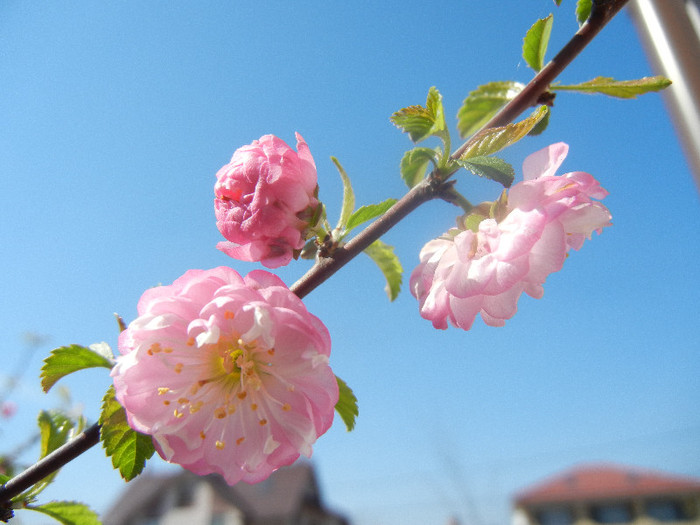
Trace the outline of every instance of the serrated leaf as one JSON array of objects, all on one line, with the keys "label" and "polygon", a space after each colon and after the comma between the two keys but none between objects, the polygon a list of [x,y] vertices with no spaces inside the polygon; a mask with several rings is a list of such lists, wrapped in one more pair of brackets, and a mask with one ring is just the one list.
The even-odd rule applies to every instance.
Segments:
[{"label": "serrated leaf", "polygon": [[100,520],[98,514],[91,510],[88,506],[81,503],[69,501],[56,501],[45,504],[36,506],[32,505],[25,508],[42,513],[51,517],[64,525],[100,525]]},{"label": "serrated leaf", "polygon": [[382,215],[396,203],[396,199],[391,198],[379,203],[370,205],[362,206],[355,211],[348,219],[346,227],[346,231],[348,232],[357,226],[365,222],[373,219]]},{"label": "serrated leaf", "polygon": [[428,94],[425,107],[419,105],[415,105],[404,108],[394,113],[390,118],[391,122],[404,132],[408,133],[411,140],[415,143],[423,140],[433,135],[439,136],[446,132],[446,125],[442,101],[442,97],[439,92],[435,87],[431,87]]},{"label": "serrated leaf", "polygon": [[592,7],[592,0],[578,0],[576,7],[576,16],[579,26],[581,26],[587,21],[590,16],[591,11]]},{"label": "serrated leaf", "polygon": [[439,154],[439,150],[423,147],[416,147],[406,152],[402,158],[400,165],[401,176],[405,183],[411,188],[420,182],[424,178],[427,167],[431,161],[436,167]]},{"label": "serrated leaf", "polygon": [[76,371],[88,368],[99,367],[112,368],[113,362],[100,352],[104,350],[101,346],[99,352],[86,347],[78,345],[71,345],[54,349],[51,353],[44,361],[41,371],[41,385],[44,392],[48,392],[50,389],[59,379]]},{"label": "serrated leaf", "polygon": [[333,162],[338,170],[342,180],[343,186],[343,200],[340,217],[336,229],[341,231],[345,228],[351,214],[353,213],[355,204],[355,198],[353,189],[349,177],[344,169],[339,162],[337,158],[331,157],[332,162]]},{"label": "serrated leaf", "polygon": [[619,98],[629,99],[636,98],[636,96],[652,92],[656,92],[666,88],[673,82],[662,76],[654,76],[633,80],[618,81],[610,77],[598,77],[583,83],[572,85],[551,85],[550,90],[569,91],[575,91],[588,94],[603,94]]},{"label": "serrated leaf", "polygon": [[343,380],[336,376],[339,389],[339,397],[334,410],[336,410],[345,424],[347,431],[352,431],[355,426],[356,417],[358,416],[359,412],[357,399],[353,392],[350,388]]},{"label": "serrated leaf", "polygon": [[106,453],[111,458],[114,468],[118,469],[121,476],[128,482],[141,473],[147,460],[152,456],[155,450],[151,437],[135,431],[128,425],[124,409],[115,398],[114,386],[110,386],[103,399],[102,410],[99,421],[101,425],[100,438]]},{"label": "serrated leaf", "polygon": [[492,128],[486,129],[480,132],[472,138],[471,144],[464,152],[459,160],[466,160],[475,157],[481,157],[491,155],[504,148],[511,145],[526,136],[534,127],[541,120],[546,116],[548,109],[546,106],[541,106],[524,120],[501,127]]},{"label": "serrated leaf", "polygon": [[553,22],[553,16],[551,13],[549,16],[534,23],[527,32],[523,42],[522,56],[528,65],[537,72],[541,70],[544,64],[544,60],[550,36]]},{"label": "serrated leaf", "polygon": [[364,251],[377,265],[383,273],[387,283],[385,290],[391,302],[398,296],[402,282],[403,269],[397,256],[395,255],[393,247],[384,243],[380,240],[376,240],[368,247]]},{"label": "serrated leaf", "polygon": [[458,164],[476,175],[490,179],[500,183],[506,188],[510,187],[513,182],[515,174],[513,167],[504,160],[497,157],[472,157],[467,160],[457,160]]},{"label": "serrated leaf", "polygon": [[457,114],[458,121],[457,126],[461,137],[464,138],[479,130],[485,124],[506,104],[522,91],[524,84],[512,81],[500,81],[485,84],[480,86],[465,98],[461,107]]}]

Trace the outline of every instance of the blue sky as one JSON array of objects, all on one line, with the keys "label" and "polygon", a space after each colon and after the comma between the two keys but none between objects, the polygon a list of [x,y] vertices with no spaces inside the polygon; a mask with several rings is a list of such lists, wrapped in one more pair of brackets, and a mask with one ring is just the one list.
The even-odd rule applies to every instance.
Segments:
[{"label": "blue sky", "polygon": [[[213,217],[213,176],[238,147],[270,132],[292,143],[295,130],[306,138],[318,167],[321,195],[332,219],[339,213],[341,184],[329,157],[337,156],[353,180],[359,205],[401,196],[406,190],[398,175],[399,159],[412,143],[387,120],[400,107],[423,102],[430,85],[439,87],[451,116],[469,91],[491,80],[530,80],[532,73],[519,56],[523,34],[536,18],[555,12],[550,57],[576,29],[573,0],[557,9],[551,0],[494,3],[446,1],[438,9],[412,0],[399,2],[207,2],[34,3],[7,1],[0,4],[0,227],[3,254],[0,260],[3,377],[23,368],[22,381],[11,397],[21,405],[13,421],[0,421],[1,451],[11,450],[31,434],[38,410],[59,404],[57,396],[40,394],[37,378],[43,357],[56,345],[105,341],[116,347],[115,311],[132,320],[140,293],[152,285],[171,282],[188,269],[229,265],[244,274],[258,266],[235,261],[214,249],[220,238]],[[360,257],[305,299],[308,308],[327,324],[333,339],[332,365],[361,399],[357,430],[348,434],[340,421],[316,445],[313,457],[326,501],[359,525],[444,523],[451,514],[476,525],[505,524],[512,492],[575,463],[606,460],[700,477],[698,309],[700,207],[698,193],[658,94],[627,102],[599,96],[559,94],[547,133],[521,142],[503,154],[518,170],[526,155],[558,140],[571,144],[563,170],[592,172],[610,193],[606,200],[615,224],[568,258],[563,270],[547,279],[544,299],[521,298],[517,315],[503,328],[489,328],[478,319],[471,331],[437,331],[418,315],[417,303],[405,289],[393,304],[384,295],[382,278],[367,257]],[[629,80],[651,74],[628,15],[623,11],[560,78],[568,84],[603,75]],[[98,447],[66,468],[46,498],[77,499],[103,511],[125,486]],[[395,246],[408,276],[423,244],[452,226],[456,211],[447,204],[432,201],[382,238]],[[62,382],[93,421],[110,378],[100,370],[82,372]],[[491,200],[499,193],[497,186],[460,173],[458,186],[472,201]],[[310,267],[305,260],[277,272],[290,285]],[[25,331],[51,338],[32,351],[22,338]]]}]

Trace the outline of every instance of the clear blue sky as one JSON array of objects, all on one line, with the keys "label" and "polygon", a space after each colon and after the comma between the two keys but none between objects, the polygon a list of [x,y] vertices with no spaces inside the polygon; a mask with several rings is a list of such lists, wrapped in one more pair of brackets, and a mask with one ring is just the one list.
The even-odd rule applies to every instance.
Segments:
[{"label": "clear blue sky", "polygon": [[[424,102],[428,87],[437,85],[452,116],[469,90],[491,80],[529,80],[531,73],[519,56],[523,34],[536,18],[556,13],[550,55],[576,30],[572,0],[557,9],[551,0],[487,2],[446,1],[438,8],[419,1],[361,2],[34,2],[5,1],[0,4],[0,269],[3,377],[23,368],[22,383],[12,396],[21,405],[14,421],[0,421],[0,449],[5,453],[30,435],[38,409],[57,405],[59,399],[39,393],[38,376],[42,358],[56,345],[105,341],[116,347],[115,311],[132,320],[140,293],[152,285],[171,282],[188,269],[230,265],[244,274],[257,266],[231,260],[214,248],[220,238],[213,217],[213,176],[238,147],[271,132],[292,143],[295,130],[305,137],[317,162],[321,193],[332,218],[339,214],[340,182],[328,156],[337,156],[353,179],[359,205],[403,195],[397,164],[410,143],[387,119],[397,108]],[[382,277],[367,258],[358,258],[305,300],[309,309],[326,323],[333,337],[332,367],[353,387],[361,402],[357,430],[348,434],[340,421],[317,444],[313,457],[326,501],[359,525],[442,524],[452,514],[473,525],[506,524],[512,492],[559,470],[583,461],[610,461],[700,476],[700,371],[698,307],[700,209],[697,192],[658,94],[627,102],[599,96],[560,94],[547,132],[506,151],[505,157],[518,169],[526,155],[552,142],[565,141],[572,147],[563,169],[589,171],[608,189],[614,225],[568,258],[563,271],[548,278],[543,299],[521,298],[517,315],[503,328],[489,328],[478,319],[472,331],[437,331],[418,315],[417,304],[406,289],[392,305],[384,295]],[[603,74],[626,80],[651,74],[628,15],[623,11],[560,79],[571,84]],[[68,467],[46,497],[83,500],[102,512],[125,486],[98,447]],[[395,246],[409,276],[423,244],[453,225],[455,210],[436,201],[425,206],[383,238]],[[109,378],[102,370],[82,372],[63,381],[93,421]],[[499,188],[462,174],[458,186],[474,201],[494,199]],[[302,260],[278,272],[290,286],[310,265]],[[31,353],[22,336],[28,330],[51,338]]]}]

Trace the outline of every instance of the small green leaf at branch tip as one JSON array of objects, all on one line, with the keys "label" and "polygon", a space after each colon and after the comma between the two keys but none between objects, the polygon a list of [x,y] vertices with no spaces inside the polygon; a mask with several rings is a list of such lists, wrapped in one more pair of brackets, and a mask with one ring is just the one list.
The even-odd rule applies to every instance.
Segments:
[{"label": "small green leaf at branch tip", "polygon": [[346,225],[351,214],[353,213],[355,204],[355,198],[350,179],[346,172],[336,157],[331,157],[332,161],[338,170],[342,180],[343,186],[343,200],[340,217],[336,229],[341,231],[345,229]]},{"label": "small green leaf at branch tip", "polygon": [[561,5],[561,1],[563,0],[554,0],[554,2],[558,7]]},{"label": "small green leaf at branch tip", "polygon": [[478,157],[472,157],[467,160],[457,160],[458,164],[466,169],[479,176],[493,180],[501,184],[507,188],[511,186],[514,180],[515,172],[512,166],[504,160],[497,157],[488,157],[480,156]]},{"label": "small green leaf at branch tip", "polygon": [[425,147],[416,147],[404,153],[400,165],[400,170],[402,178],[409,188],[411,188],[419,183],[425,176],[428,165],[431,161],[436,168],[441,154],[441,148],[432,149]]},{"label": "small green leaf at branch tip", "polygon": [[470,145],[461,155],[460,160],[464,161],[476,157],[482,157],[491,155],[511,145],[525,137],[548,113],[548,108],[545,106],[541,106],[528,117],[516,123],[512,123],[502,127],[491,128],[481,131],[470,140]]},{"label": "small green leaf at branch tip", "polygon": [[357,399],[353,392],[350,388],[343,380],[336,376],[339,389],[339,397],[335,407],[336,412],[337,411],[344,423],[348,432],[354,429],[356,421],[359,411]]},{"label": "small green leaf at branch tip", "polygon": [[79,370],[96,367],[103,367],[111,369],[113,365],[113,356],[109,347],[106,343],[98,343],[88,348],[80,345],[73,345],[61,347],[54,349],[44,361],[41,371],[41,385],[44,392],[48,392],[57,381],[63,377]]},{"label": "small green leaf at branch tip", "polygon": [[458,121],[457,126],[461,137],[464,138],[474,133],[480,129],[506,104],[521,92],[525,85],[521,83],[512,81],[498,81],[481,85],[467,96],[457,114]]},{"label": "small green leaf at branch tip", "polygon": [[553,21],[553,16],[551,13],[549,16],[534,23],[527,32],[523,40],[523,45],[522,54],[523,58],[532,69],[538,72],[542,69],[551,32]]},{"label": "small green leaf at branch tip", "polygon": [[571,85],[565,85],[555,84],[550,87],[551,90],[566,91],[575,91],[587,94],[602,94],[614,97],[626,99],[632,99],[639,95],[662,90],[670,86],[672,81],[662,76],[654,76],[652,77],[645,77],[640,79],[619,81],[609,77],[597,77],[593,79],[579,84]]},{"label": "small green leaf at branch tip", "polygon": [[114,389],[112,385],[103,398],[102,410],[99,421],[101,425],[100,438],[106,453],[111,458],[114,468],[119,470],[120,474],[126,481],[130,481],[141,473],[147,460],[152,456],[155,450],[151,436],[145,435],[135,431],[128,425],[125,411],[116,399]]},{"label": "small green leaf at branch tip", "polygon": [[402,281],[403,269],[397,256],[395,255],[393,247],[384,243],[380,240],[376,240],[368,247],[364,251],[377,265],[382,272],[386,280],[386,285],[385,290],[391,302],[395,300],[400,291]]},{"label": "small green leaf at branch tip", "polygon": [[579,26],[581,26],[587,21],[590,16],[592,8],[592,0],[578,0],[576,7],[576,16]]},{"label": "small green leaf at branch tip", "polygon": [[382,215],[396,203],[397,199],[390,198],[380,203],[376,204],[362,206],[355,211],[349,218],[346,225],[346,233],[363,223],[376,218]]},{"label": "small green leaf at branch tip", "polygon": [[442,97],[439,92],[435,87],[431,87],[428,94],[425,107],[418,105],[413,105],[402,109],[396,112],[390,117],[390,121],[404,132],[408,133],[411,140],[415,143],[419,142],[431,136],[438,136],[444,139],[444,135],[447,131],[442,101]]},{"label": "small green leaf at branch tip", "polygon": [[30,505],[25,508],[42,513],[51,517],[64,525],[100,525],[101,523],[98,514],[85,505],[81,503],[70,501],[56,501],[41,505]]}]

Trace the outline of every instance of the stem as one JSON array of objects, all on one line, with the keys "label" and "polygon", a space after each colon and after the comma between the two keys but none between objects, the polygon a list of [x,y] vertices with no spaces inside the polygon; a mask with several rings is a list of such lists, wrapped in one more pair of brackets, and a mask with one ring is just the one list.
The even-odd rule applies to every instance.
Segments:
[{"label": "stem", "polygon": [[7,482],[4,486],[0,487],[0,505],[4,506],[5,502],[9,501],[49,475],[56,471],[98,443],[100,435],[100,424],[95,424],[67,443],[46,456]]},{"label": "stem", "polygon": [[[430,177],[414,187],[388,211],[345,245],[334,252],[333,256],[319,259],[313,267],[289,289],[301,299],[313,290],[419,206],[432,199],[444,196],[452,185]],[[549,85],[629,0],[593,0],[592,12],[589,19],[555,57],[533,79],[523,90],[481,129],[507,125],[528,108],[536,104],[538,97],[547,90]],[[100,425],[95,424],[84,432],[13,478],[0,488],[0,511],[7,508],[11,500],[48,475],[58,470],[99,442]],[[471,143],[467,141],[451,155],[453,159],[458,158]]]},{"label": "stem", "polygon": [[[458,159],[480,132],[489,128],[503,126],[511,122],[528,108],[536,104],[541,94],[547,91],[550,83],[563,71],[625,4],[629,0],[593,0],[591,15],[588,20],[552,60],[527,84],[525,88],[464,144],[452,154],[451,159]],[[335,251],[333,256],[319,259],[313,267],[290,288],[301,299],[326,280],[348,262],[421,204],[433,198],[441,197],[446,188],[439,183],[449,177],[431,177],[416,186],[383,215],[344,246]],[[432,179],[432,183],[426,181]]]},{"label": "stem", "polygon": [[[564,47],[560,51],[526,86],[521,92],[497,113],[480,131],[490,128],[504,126],[512,122],[523,112],[530,107],[535,106],[540,95],[546,91],[551,83],[574,59],[592,40],[600,31],[624,6],[629,0],[594,0],[590,17]],[[451,155],[453,159],[459,158],[470,145],[472,140],[480,133],[476,132],[468,142],[466,142]]]},{"label": "stem", "polygon": [[371,244],[423,203],[439,196],[441,192],[441,183],[437,185],[425,179],[415,186],[382,216],[371,224],[345,245],[337,249],[331,257],[321,257],[309,271],[290,287],[291,292],[302,298],[322,283]]}]

